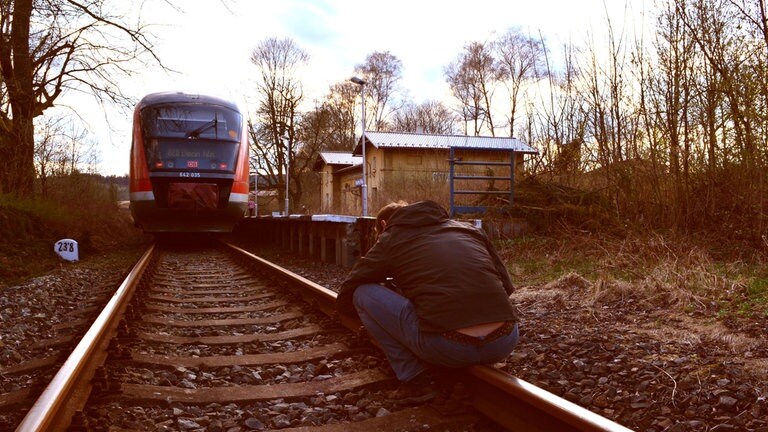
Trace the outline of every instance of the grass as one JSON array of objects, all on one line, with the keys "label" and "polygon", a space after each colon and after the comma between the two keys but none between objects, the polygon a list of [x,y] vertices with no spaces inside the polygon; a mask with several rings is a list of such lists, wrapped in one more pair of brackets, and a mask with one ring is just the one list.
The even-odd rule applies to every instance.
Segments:
[{"label": "grass", "polygon": [[563,275],[574,272],[588,278],[597,276],[599,269],[596,265],[595,261],[584,255],[577,255],[570,253],[573,248],[563,239],[544,236],[524,236],[500,242],[497,246],[504,260],[508,263],[510,272],[517,285],[534,285],[546,283]]},{"label": "grass", "polygon": [[[516,286],[572,287],[576,279],[583,278],[588,282],[579,294],[586,307],[631,297],[638,304],[651,308],[660,307],[684,313],[724,318],[732,317],[747,318],[759,316],[768,317],[768,276],[764,272],[764,256],[758,251],[731,250],[724,254],[722,243],[669,234],[645,233],[626,233],[622,236],[594,234],[573,230],[563,230],[545,235],[530,235],[500,242],[496,245],[507,264]],[[752,260],[744,260],[743,256],[751,256]]]},{"label": "grass", "polygon": [[110,251],[145,240],[143,235],[134,228],[127,213],[119,209],[110,190],[101,184],[74,176],[70,179],[61,179],[56,189],[46,198],[40,197],[21,199],[11,195],[0,195],[0,285],[10,284],[51,271],[63,263],[53,251],[54,242],[62,238],[71,238],[78,241],[81,260],[103,251]]},{"label": "grass", "polygon": [[751,281],[748,287],[747,293],[749,298],[753,300],[757,304],[768,305],[768,278],[756,278]]},{"label": "grass", "polygon": [[751,280],[747,286],[743,296],[737,303],[729,305],[724,309],[741,317],[753,317],[762,316],[768,318],[768,279],[761,277],[756,277]]}]

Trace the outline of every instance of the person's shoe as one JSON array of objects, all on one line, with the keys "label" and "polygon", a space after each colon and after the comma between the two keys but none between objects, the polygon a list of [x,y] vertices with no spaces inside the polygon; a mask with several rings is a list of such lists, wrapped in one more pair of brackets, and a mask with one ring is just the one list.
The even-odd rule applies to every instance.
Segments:
[{"label": "person's shoe", "polygon": [[437,378],[435,374],[430,370],[425,370],[418,375],[405,383],[417,388],[422,387],[434,386],[437,382]]},{"label": "person's shoe", "polygon": [[452,415],[465,412],[471,408],[471,403],[465,382],[457,381],[451,383],[450,388],[446,389],[440,396],[434,400],[431,406],[441,414]]},{"label": "person's shoe", "polygon": [[437,382],[435,376],[429,371],[424,371],[412,379],[406,382],[401,382],[397,388],[392,393],[392,398],[398,401],[402,404],[407,404],[412,402],[417,403],[422,403],[433,399],[437,394]]}]

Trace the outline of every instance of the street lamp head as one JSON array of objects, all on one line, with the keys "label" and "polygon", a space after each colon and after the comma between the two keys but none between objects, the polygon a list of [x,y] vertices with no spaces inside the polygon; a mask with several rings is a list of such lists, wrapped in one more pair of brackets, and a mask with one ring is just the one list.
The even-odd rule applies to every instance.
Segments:
[{"label": "street lamp head", "polygon": [[349,79],[349,81],[362,86],[366,84],[366,81],[360,78],[356,77],[353,77]]}]

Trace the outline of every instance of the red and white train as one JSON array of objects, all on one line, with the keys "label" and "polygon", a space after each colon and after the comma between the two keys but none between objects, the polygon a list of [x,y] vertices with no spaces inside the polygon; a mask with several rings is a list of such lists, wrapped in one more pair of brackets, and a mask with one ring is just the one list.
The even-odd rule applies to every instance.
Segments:
[{"label": "red and white train", "polygon": [[130,207],[135,223],[148,233],[219,232],[230,232],[243,217],[247,208],[249,188],[249,160],[246,122],[236,104],[216,97],[176,92],[147,94],[136,106],[134,112],[130,167]]}]

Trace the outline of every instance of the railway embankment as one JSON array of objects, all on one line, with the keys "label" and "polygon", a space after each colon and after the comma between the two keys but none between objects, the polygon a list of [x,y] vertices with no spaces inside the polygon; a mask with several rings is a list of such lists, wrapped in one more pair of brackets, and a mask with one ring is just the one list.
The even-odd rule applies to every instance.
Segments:
[{"label": "railway embankment", "polygon": [[[723,242],[695,243],[690,239],[654,235],[621,237],[563,230],[558,233],[535,233],[502,242],[499,248],[519,289],[514,296],[524,312],[521,346],[499,368],[635,430],[735,430],[768,431],[768,388],[765,384],[768,360],[764,336],[768,330],[768,296],[765,270],[758,251],[750,251]],[[25,341],[44,339],[47,331],[67,317],[98,285],[128,268],[130,249],[125,243],[121,253],[117,247],[86,255],[77,265],[55,263],[45,276],[25,278],[20,282],[0,288],[0,318],[8,324],[0,340],[3,365],[11,365],[36,355]],[[266,257],[316,282],[334,288],[349,269],[295,258],[291,253],[271,247]],[[18,222],[14,236],[45,237],[46,231]],[[43,252],[50,254],[53,242]]]},{"label": "railway embankment", "polygon": [[82,206],[82,213],[69,207],[62,207],[50,202],[5,203],[0,200],[0,288],[50,273],[67,264],[54,253],[54,243],[63,238],[75,239],[80,246],[80,260],[90,260],[103,255],[122,250],[137,248],[151,240],[132,225],[128,212],[118,206],[100,206],[90,212],[86,206]]},{"label": "railway embankment", "polygon": [[[688,241],[657,236],[612,237],[571,232],[560,235],[530,235],[501,243],[500,249],[518,289],[512,296],[523,312],[520,344],[509,358],[495,366],[607,418],[638,431],[702,431],[711,430],[768,432],[768,390],[764,378],[768,372],[768,350],[764,336],[768,330],[768,300],[757,256],[750,261],[736,260],[739,253]],[[280,265],[330,288],[336,288],[349,269],[300,259],[284,251],[252,245],[253,250]]]}]

